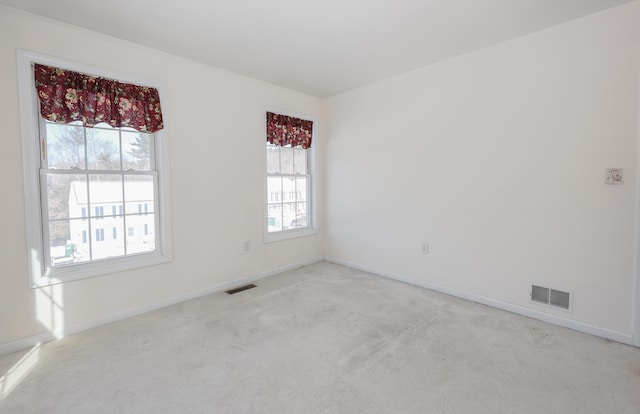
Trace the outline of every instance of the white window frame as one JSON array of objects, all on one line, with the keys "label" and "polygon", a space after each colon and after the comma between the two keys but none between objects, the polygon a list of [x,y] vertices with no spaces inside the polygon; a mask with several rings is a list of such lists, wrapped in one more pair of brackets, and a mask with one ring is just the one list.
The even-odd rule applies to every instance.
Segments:
[{"label": "white window frame", "polygon": [[[170,262],[172,258],[169,151],[166,109],[168,105],[166,88],[163,83],[149,79],[18,49],[17,54],[17,69],[20,100],[21,134],[22,143],[26,225],[29,277],[30,286],[34,288],[154,265]],[[42,228],[43,224],[40,191],[40,148],[38,99],[35,90],[33,67],[36,63],[118,80],[123,82],[153,87],[158,90],[163,107],[165,129],[155,132],[155,158],[158,175],[158,185],[157,194],[159,208],[156,231],[158,235],[155,252],[77,264],[57,268],[53,268],[41,258],[47,257]]]},{"label": "white window frame", "polygon": [[[264,161],[263,170],[264,174],[263,207],[263,225],[264,243],[269,243],[314,235],[318,234],[318,223],[317,218],[318,214],[317,203],[317,169],[315,145],[317,145],[316,127],[317,123],[315,117],[308,115],[271,107],[264,109],[263,159]],[[308,227],[304,228],[288,229],[276,232],[268,232],[268,206],[269,202],[268,185],[267,158],[267,143],[266,122],[267,112],[270,112],[302,119],[313,121],[312,139],[312,143],[311,147],[307,149],[307,172],[310,177],[308,193],[308,211],[307,215]]]}]

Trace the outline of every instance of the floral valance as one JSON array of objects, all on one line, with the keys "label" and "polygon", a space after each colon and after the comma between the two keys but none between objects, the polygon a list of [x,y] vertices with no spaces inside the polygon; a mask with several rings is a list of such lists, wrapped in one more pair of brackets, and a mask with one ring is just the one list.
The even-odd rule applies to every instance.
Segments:
[{"label": "floral valance", "polygon": [[63,69],[35,64],[35,83],[40,103],[40,112],[43,118],[56,123],[67,123],[75,121],[81,121],[85,127],[92,127],[99,123],[107,123],[113,127],[129,127],[144,133],[152,133],[163,128],[163,122],[158,89],[125,83],[110,79],[93,76]]},{"label": "floral valance", "polygon": [[301,146],[304,149],[311,147],[313,125],[312,121],[302,119],[284,115],[267,112],[267,141],[272,144],[279,146],[291,145],[293,147]]}]

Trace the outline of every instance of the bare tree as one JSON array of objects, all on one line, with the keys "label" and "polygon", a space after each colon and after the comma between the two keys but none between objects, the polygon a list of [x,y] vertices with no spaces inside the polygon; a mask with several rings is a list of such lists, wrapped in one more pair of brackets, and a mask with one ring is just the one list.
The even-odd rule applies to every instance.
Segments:
[{"label": "bare tree", "polygon": [[[46,165],[50,169],[78,170],[78,174],[49,174],[46,183],[41,184],[47,186],[47,194],[48,216],[50,220],[49,232],[51,246],[63,245],[70,239],[69,218],[69,201],[71,182],[85,179],[81,174],[88,169],[97,170],[112,170],[120,168],[120,155],[119,146],[112,140],[103,136],[99,131],[87,129],[78,126],[47,124],[47,140]],[[102,177],[93,175],[94,179]]]},{"label": "bare tree", "polygon": [[134,141],[131,144],[131,148],[127,153],[134,159],[134,168],[140,170],[146,170],[150,169],[150,157],[151,153],[150,142],[149,136],[146,136],[141,134],[137,134]]}]

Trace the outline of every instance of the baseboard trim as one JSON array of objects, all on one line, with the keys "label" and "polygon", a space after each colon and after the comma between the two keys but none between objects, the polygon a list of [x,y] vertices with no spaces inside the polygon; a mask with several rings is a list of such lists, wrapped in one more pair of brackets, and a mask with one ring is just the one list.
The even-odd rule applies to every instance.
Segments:
[{"label": "baseboard trim", "polygon": [[75,325],[66,327],[62,330],[58,330],[54,332],[45,332],[13,341],[0,344],[0,356],[8,354],[38,345],[47,342],[121,320],[146,313],[173,305],[210,294],[228,290],[238,286],[254,282],[273,275],[323,261],[323,257],[319,256],[300,262],[267,271],[238,278],[231,281],[218,284],[202,289],[175,296],[159,301],[133,308]]},{"label": "baseboard trim", "polygon": [[323,260],[333,263],[349,267],[401,282],[435,291],[517,314],[539,320],[548,323],[629,345],[633,345],[633,336],[581,322],[542,312],[532,309],[502,301],[445,287],[411,277],[389,272],[341,259],[326,257]]},{"label": "baseboard trim", "polygon": [[0,356],[6,355],[42,344],[53,340],[58,339],[53,333],[49,332],[44,332],[39,334],[38,334],[18,339],[18,340],[7,342],[0,345]]}]

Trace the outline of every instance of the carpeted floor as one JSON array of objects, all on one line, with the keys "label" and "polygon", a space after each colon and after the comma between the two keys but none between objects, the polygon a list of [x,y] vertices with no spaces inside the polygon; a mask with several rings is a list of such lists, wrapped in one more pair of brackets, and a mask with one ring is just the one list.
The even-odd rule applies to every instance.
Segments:
[{"label": "carpeted floor", "polygon": [[6,382],[0,385],[0,413],[426,413],[640,413],[640,349],[619,344],[333,264],[323,262],[258,281],[258,287],[235,295],[214,294],[45,344],[26,357],[37,362],[32,371],[11,391],[7,382],[9,372],[15,374],[16,364],[28,351],[0,357],[0,375]]}]

